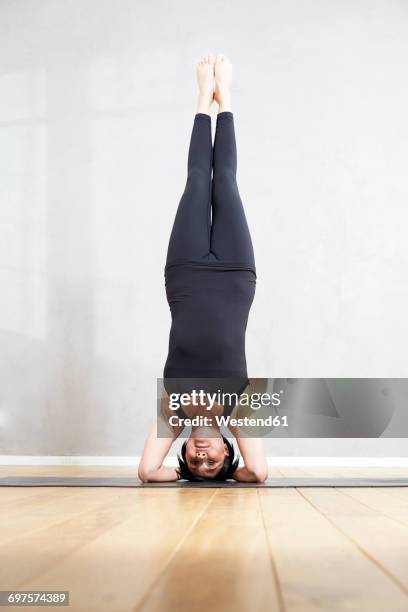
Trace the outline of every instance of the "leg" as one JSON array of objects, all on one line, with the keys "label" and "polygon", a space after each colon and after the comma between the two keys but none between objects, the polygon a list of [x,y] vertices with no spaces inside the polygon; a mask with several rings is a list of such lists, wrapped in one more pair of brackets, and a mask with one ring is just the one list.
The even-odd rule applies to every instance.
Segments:
[{"label": "leg", "polygon": [[179,259],[199,259],[208,257],[210,248],[211,208],[212,141],[211,136],[211,118],[208,112],[213,99],[213,83],[214,57],[209,55],[197,65],[197,74],[200,91],[197,110],[194,121],[191,137],[188,158],[188,172],[186,185],[179,204],[171,234],[167,254],[167,264]]},{"label": "leg", "polygon": [[171,234],[167,254],[167,263],[180,259],[199,259],[208,255],[210,242],[211,186],[212,156],[211,125],[211,119],[209,115],[196,113],[191,138],[188,159],[188,174],[185,189],[179,204]]},{"label": "leg", "polygon": [[[236,179],[237,163],[237,156],[233,113],[228,110],[224,110],[218,113],[213,158],[213,171],[212,196],[213,213],[211,239],[211,250],[217,259],[254,264],[254,253],[250,234]],[[220,108],[231,108],[229,94],[229,79],[224,86],[224,72],[230,70],[228,63],[224,66],[225,59],[220,61],[218,57],[215,68],[216,90],[219,84],[219,102]],[[227,89],[226,97],[228,105],[222,95],[223,86]]]}]

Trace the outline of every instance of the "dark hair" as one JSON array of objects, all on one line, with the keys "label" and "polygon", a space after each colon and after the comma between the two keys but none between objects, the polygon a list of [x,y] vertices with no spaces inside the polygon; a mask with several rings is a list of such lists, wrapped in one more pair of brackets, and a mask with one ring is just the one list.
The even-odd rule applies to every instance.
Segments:
[{"label": "dark hair", "polygon": [[224,442],[227,446],[229,453],[229,455],[224,458],[224,464],[218,473],[213,478],[207,478],[194,475],[191,471],[187,464],[186,457],[186,451],[187,439],[183,444],[181,450],[181,457],[179,453],[178,455],[179,469],[177,470],[180,475],[180,478],[194,482],[207,481],[207,480],[224,481],[232,477],[238,466],[239,462],[239,454],[235,455],[234,447],[223,435],[222,437]]}]

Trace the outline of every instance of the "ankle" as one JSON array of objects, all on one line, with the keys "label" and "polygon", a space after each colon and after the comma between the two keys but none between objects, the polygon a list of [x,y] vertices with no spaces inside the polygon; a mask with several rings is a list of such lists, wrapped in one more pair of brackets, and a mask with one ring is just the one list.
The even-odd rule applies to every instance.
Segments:
[{"label": "ankle", "polygon": [[232,112],[232,108],[231,99],[230,95],[226,95],[219,98],[218,103],[219,107],[218,108],[218,113],[225,112]]},{"label": "ankle", "polygon": [[200,94],[198,98],[197,107],[197,113],[201,113],[210,115],[210,110],[212,102],[212,98],[211,100],[208,95],[206,96]]}]

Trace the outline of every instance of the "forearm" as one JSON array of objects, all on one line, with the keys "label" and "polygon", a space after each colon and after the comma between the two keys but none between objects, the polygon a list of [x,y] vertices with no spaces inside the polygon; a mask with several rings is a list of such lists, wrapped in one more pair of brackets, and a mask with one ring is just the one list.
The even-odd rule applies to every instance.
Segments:
[{"label": "forearm", "polygon": [[246,467],[244,466],[245,467],[238,468],[235,472],[233,476],[233,479],[240,482],[263,482],[263,479],[259,477],[256,473],[251,471]]},{"label": "forearm", "polygon": [[178,474],[175,468],[166,466],[162,466],[155,470],[150,471],[143,473],[139,472],[139,477],[142,482],[170,482],[178,480]]},{"label": "forearm", "polygon": [[139,479],[143,482],[167,482],[176,481],[178,478],[175,468],[163,466],[163,462],[171,446],[175,439],[174,435],[172,436],[170,431],[168,437],[158,437],[157,430],[157,421],[155,421],[145,442],[138,470]]},{"label": "forearm", "polygon": [[245,438],[237,435],[236,438],[243,462],[244,466],[236,470],[233,477],[236,480],[244,482],[255,482],[260,483],[265,482],[268,476],[268,469],[266,455],[262,439],[252,438]]}]

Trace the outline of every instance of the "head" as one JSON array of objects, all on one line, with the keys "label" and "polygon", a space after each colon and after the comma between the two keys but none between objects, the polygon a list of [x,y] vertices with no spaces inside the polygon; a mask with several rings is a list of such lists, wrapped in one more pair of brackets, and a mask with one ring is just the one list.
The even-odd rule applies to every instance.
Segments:
[{"label": "head", "polygon": [[222,435],[210,438],[189,438],[182,446],[181,453],[178,457],[181,478],[192,481],[216,480],[221,481],[231,478],[238,466],[239,460],[239,456],[235,456],[234,446]]}]

